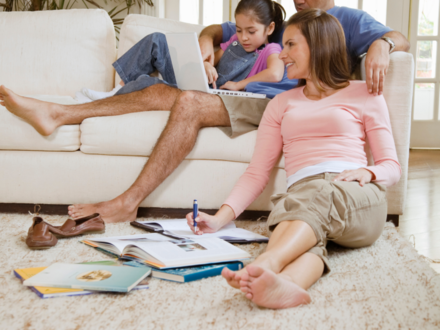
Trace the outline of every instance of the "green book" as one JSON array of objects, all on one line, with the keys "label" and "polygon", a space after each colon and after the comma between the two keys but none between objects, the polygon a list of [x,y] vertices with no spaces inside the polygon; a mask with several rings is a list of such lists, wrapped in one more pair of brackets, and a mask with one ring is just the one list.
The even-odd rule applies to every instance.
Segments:
[{"label": "green book", "polygon": [[35,286],[60,288],[81,289],[93,291],[122,292],[128,292],[151,273],[151,268],[147,267],[143,268],[139,268],[110,266],[98,264],[73,264],[55,263],[34,276],[24,281],[24,286]]}]

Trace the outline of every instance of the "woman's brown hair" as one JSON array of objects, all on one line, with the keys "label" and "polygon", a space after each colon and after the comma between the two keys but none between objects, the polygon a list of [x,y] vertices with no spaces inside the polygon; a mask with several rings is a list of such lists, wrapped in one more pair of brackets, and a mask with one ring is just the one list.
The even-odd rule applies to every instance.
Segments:
[{"label": "woman's brown hair", "polygon": [[[349,83],[350,74],[347,56],[345,37],[342,27],[336,18],[319,9],[307,9],[299,12],[292,16],[287,22],[287,26],[296,26],[306,39],[310,50],[310,70],[311,78],[318,89],[324,90],[320,83],[322,83],[333,89],[340,89],[346,87]],[[300,79],[298,86],[303,86],[306,84],[305,79]]]}]

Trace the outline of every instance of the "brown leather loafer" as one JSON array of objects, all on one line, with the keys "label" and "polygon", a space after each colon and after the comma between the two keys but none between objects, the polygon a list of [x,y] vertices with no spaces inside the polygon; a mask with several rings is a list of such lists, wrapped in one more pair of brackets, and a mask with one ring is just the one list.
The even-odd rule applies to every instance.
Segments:
[{"label": "brown leather loafer", "polygon": [[65,238],[70,237],[87,234],[105,233],[105,224],[104,222],[98,213],[94,214],[81,218],[75,220],[69,219],[61,226],[55,226],[49,225],[49,231],[59,238]]},{"label": "brown leather loafer", "polygon": [[57,244],[57,238],[49,232],[49,227],[47,223],[40,217],[34,217],[32,226],[29,228],[28,235],[26,239],[26,243],[29,248],[37,250],[38,249],[48,249]]}]

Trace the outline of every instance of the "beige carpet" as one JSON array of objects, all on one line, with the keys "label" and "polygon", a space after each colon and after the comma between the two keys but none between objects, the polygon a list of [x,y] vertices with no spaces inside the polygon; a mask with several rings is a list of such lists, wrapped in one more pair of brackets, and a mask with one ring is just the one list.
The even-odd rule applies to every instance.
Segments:
[{"label": "beige carpet", "polygon": [[[78,242],[78,238],[60,240],[57,246],[45,251],[30,251],[25,244],[26,231],[31,224],[31,215],[0,214],[1,231],[0,282],[0,329],[238,329],[440,329],[440,275],[434,272],[405,239],[399,235],[391,224],[387,224],[383,235],[373,246],[356,250],[347,250],[333,245],[329,256],[332,272],[318,281],[309,291],[313,300],[311,304],[292,309],[275,311],[258,307],[246,299],[240,292],[229,287],[220,276],[185,284],[180,284],[154,279],[150,279],[150,288],[125,294],[99,294],[87,296],[40,299],[11,274],[13,268],[47,266],[54,262],[78,262],[108,259],[106,256]],[[140,233],[144,232],[126,224],[108,225],[105,236]],[[236,225],[265,234],[264,222],[239,221]],[[265,249],[265,245],[252,244],[240,246],[255,256]],[[52,223],[63,222],[67,217],[55,216],[45,216]]]}]

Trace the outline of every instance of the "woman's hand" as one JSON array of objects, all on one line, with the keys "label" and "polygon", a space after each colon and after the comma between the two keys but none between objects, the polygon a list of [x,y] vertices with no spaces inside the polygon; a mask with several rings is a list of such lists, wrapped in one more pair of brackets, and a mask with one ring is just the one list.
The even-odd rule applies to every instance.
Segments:
[{"label": "woman's hand", "polygon": [[197,235],[201,235],[205,233],[213,233],[217,231],[224,226],[235,219],[235,214],[231,207],[225,204],[219,209],[215,216],[209,215],[203,212],[199,212],[196,218],[197,225],[197,229],[194,228],[193,221],[194,221],[192,212],[186,215],[187,222],[192,231]]},{"label": "woman's hand", "polygon": [[205,61],[204,64],[206,74],[208,79],[208,83],[211,84],[212,84],[213,88],[216,89],[216,81],[218,78],[218,74],[214,66],[210,63]]},{"label": "woman's hand", "polygon": [[346,170],[341,173],[332,180],[335,181],[345,181],[349,182],[354,181],[358,181],[360,185],[360,186],[364,186],[364,184],[368,183],[375,179],[375,174],[366,169],[362,168],[361,169],[353,170]]},{"label": "woman's hand", "polygon": [[222,221],[218,217],[209,215],[203,212],[199,212],[196,218],[197,226],[197,230],[194,226],[193,212],[191,212],[186,215],[187,222],[189,226],[194,233],[198,235],[202,235],[204,233],[213,233],[219,230],[223,225]]},{"label": "woman's hand", "polygon": [[244,88],[241,83],[241,81],[239,82],[228,81],[223,85],[219,88],[222,89],[223,89],[235,91],[239,91],[243,89],[245,89]]}]

